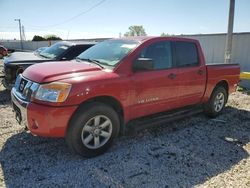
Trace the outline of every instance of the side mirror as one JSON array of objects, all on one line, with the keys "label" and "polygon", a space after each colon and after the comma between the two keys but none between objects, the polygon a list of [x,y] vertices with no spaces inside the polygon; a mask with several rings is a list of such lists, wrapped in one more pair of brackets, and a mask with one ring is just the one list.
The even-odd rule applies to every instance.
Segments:
[{"label": "side mirror", "polygon": [[133,64],[133,70],[136,71],[142,71],[149,70],[153,70],[154,66],[153,65],[153,59],[149,58],[138,58]]}]

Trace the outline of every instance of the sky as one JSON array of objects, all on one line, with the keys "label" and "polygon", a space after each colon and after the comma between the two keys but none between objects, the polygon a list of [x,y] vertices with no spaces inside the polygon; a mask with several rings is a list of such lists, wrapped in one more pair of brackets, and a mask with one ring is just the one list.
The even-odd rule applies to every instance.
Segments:
[{"label": "sky", "polygon": [[[96,38],[99,37],[119,37],[119,33],[123,34],[128,31],[128,27],[132,25],[142,25],[145,29],[147,35],[154,36],[158,36],[162,33],[175,34],[196,34],[219,33],[223,33],[227,32],[228,15],[229,7],[229,0],[42,0],[38,1],[32,0],[0,0],[0,15],[1,19],[0,28],[0,39],[19,39],[19,33],[18,22],[13,19],[21,19],[21,22],[25,29],[26,40],[31,40],[35,34],[43,36],[49,34],[55,34],[64,39]],[[235,9],[234,32],[250,32],[250,0],[235,0]]]}]

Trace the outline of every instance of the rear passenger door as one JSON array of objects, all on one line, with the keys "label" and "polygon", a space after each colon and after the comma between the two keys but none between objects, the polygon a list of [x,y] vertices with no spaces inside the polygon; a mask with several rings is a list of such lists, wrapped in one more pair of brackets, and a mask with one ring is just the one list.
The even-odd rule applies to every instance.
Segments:
[{"label": "rear passenger door", "polygon": [[206,82],[206,66],[201,64],[201,59],[199,56],[198,49],[196,43],[192,42],[178,41],[173,42],[174,48],[174,56],[175,62],[177,69],[178,70],[176,79],[178,80],[179,90],[178,96],[180,104],[183,106],[195,104],[200,102],[203,96],[205,90]]}]

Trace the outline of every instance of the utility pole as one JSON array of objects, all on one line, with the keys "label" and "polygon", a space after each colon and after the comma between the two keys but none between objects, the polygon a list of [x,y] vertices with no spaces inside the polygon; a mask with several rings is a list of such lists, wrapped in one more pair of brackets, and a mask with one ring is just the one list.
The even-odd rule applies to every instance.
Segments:
[{"label": "utility pole", "polygon": [[21,19],[16,19],[13,21],[18,21],[19,23],[19,28],[20,36],[20,40],[21,50],[23,50],[23,46],[22,37],[21,24]]},{"label": "utility pole", "polygon": [[231,63],[232,51],[232,47],[233,31],[234,17],[235,1],[236,0],[230,0],[229,16],[228,21],[228,29],[226,41],[225,56],[225,61],[223,62],[227,63]]},{"label": "utility pole", "polygon": [[67,35],[67,39],[68,41],[70,31],[69,29]]},{"label": "utility pole", "polygon": [[25,41],[26,41],[25,30],[24,26],[22,24],[22,40]]}]

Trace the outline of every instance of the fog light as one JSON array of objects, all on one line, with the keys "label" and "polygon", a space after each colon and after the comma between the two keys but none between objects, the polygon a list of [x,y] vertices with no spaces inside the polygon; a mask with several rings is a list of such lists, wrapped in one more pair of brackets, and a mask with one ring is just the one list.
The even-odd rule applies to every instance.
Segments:
[{"label": "fog light", "polygon": [[39,127],[38,128],[38,123],[34,120],[32,118],[32,124],[31,128],[34,129],[38,129]]}]

